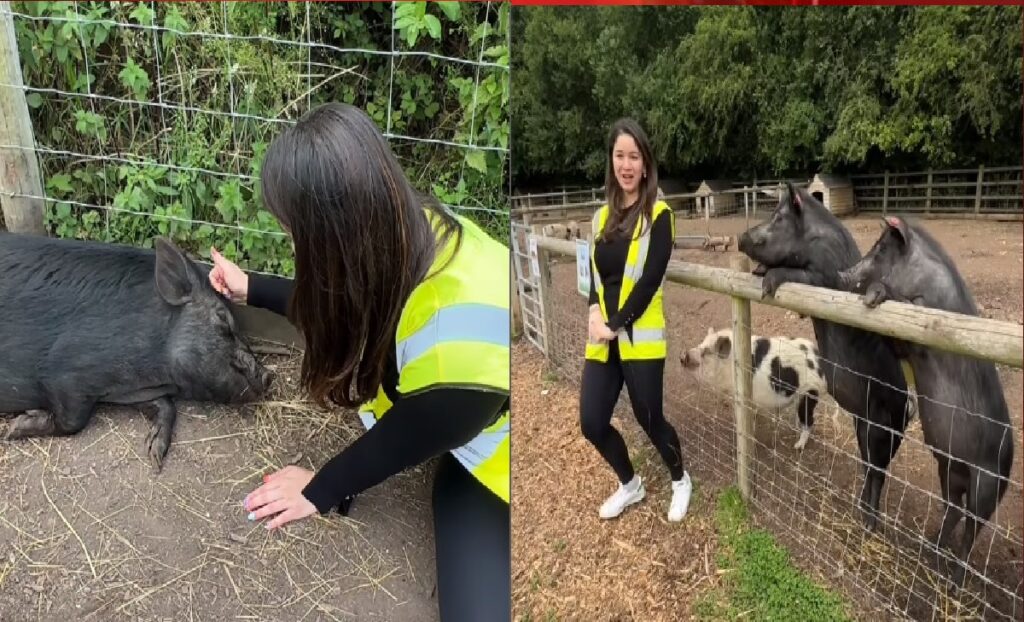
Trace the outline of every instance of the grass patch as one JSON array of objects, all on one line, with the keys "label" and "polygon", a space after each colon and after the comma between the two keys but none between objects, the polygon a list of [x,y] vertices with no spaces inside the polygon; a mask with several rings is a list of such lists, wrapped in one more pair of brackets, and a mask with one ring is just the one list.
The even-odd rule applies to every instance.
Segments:
[{"label": "grass patch", "polygon": [[729,487],[719,495],[715,522],[720,544],[717,560],[720,569],[727,571],[721,587],[706,594],[695,603],[694,612],[699,620],[733,620],[737,619],[803,622],[808,621],[843,621],[852,620],[843,599],[837,594],[820,586],[792,565],[787,551],[776,543],[768,532],[750,527],[747,510],[737,488]]},{"label": "grass patch", "polygon": [[560,381],[560,375],[554,370],[548,369],[550,370],[545,370],[543,377],[544,382],[550,383],[554,383]]}]

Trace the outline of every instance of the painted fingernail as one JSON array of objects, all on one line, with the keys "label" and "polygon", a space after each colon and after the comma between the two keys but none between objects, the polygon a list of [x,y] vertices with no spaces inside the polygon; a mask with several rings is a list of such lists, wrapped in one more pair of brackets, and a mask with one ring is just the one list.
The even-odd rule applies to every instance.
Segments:
[{"label": "painted fingernail", "polygon": [[248,520],[251,521],[255,520],[255,512],[250,512],[248,515]]}]

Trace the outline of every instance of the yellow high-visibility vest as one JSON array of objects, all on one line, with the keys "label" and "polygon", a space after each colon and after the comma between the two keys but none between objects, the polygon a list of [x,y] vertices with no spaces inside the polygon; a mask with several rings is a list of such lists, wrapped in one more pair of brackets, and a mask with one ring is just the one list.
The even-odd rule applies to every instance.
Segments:
[{"label": "yellow high-visibility vest", "polygon": [[[455,236],[437,254],[426,279],[415,288],[403,308],[398,324],[395,343],[399,376],[397,390],[400,395],[408,395],[439,387],[455,387],[508,394],[510,390],[510,350],[509,251],[469,220],[456,215],[463,229],[461,248],[452,258]],[[471,474],[508,504],[510,483],[509,413],[506,409],[496,421],[467,443],[451,452]],[[375,398],[359,407],[360,418],[368,429],[391,409],[393,404],[380,386]],[[436,268],[448,262],[439,273]]]},{"label": "yellow high-visibility vest", "polygon": [[[667,358],[667,347],[663,299],[664,277],[647,308],[632,325],[632,339],[626,329],[619,332],[617,339],[621,360],[634,360]],[[644,218],[638,217],[628,249],[619,299],[620,309],[625,303],[644,270],[649,249],[652,224],[663,211],[669,211],[673,239],[675,235],[675,222],[668,204],[658,200],[653,206],[651,223],[644,228]],[[606,323],[609,318],[604,299],[604,290],[596,263],[596,242],[607,221],[609,206],[606,204],[596,211],[592,223],[592,240],[590,246],[591,269],[603,319]],[[590,343],[588,339],[585,352],[585,359],[607,362],[609,354],[609,344]]]}]

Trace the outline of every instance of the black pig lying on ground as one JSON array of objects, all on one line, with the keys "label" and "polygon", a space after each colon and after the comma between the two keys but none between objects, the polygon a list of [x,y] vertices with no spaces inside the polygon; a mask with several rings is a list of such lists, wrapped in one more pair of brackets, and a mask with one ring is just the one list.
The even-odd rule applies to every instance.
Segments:
[{"label": "black pig lying on ground", "polygon": [[0,232],[0,413],[22,413],[11,422],[6,439],[75,434],[85,427],[100,403],[150,405],[157,409],[145,446],[155,469],[159,471],[170,444],[176,416],[175,398],[236,404],[257,398],[267,390],[272,378],[238,334],[228,302],[213,290],[203,272],[170,242],[158,237],[155,251],[122,246]]},{"label": "black pig lying on ground", "polygon": [[[1003,389],[994,363],[891,338],[892,346],[897,355],[908,360],[913,370],[918,393],[918,405],[923,435],[936,460],[945,507],[944,518],[934,540],[940,549],[947,545],[956,526],[964,517],[964,528],[958,553],[960,561],[953,574],[955,585],[962,585],[969,557],[978,532],[993,514],[1006,490],[1014,453],[1013,433]],[[839,275],[842,288],[864,295],[864,304],[873,308],[887,299],[974,316],[979,313],[965,282],[947,253],[923,227],[898,217],[885,218],[885,229],[870,251],[854,266]]]},{"label": "black pig lying on ground", "polygon": [[[883,337],[871,332],[817,318],[812,318],[822,368],[830,393],[841,408],[854,417],[858,445],[865,473],[865,483],[859,501],[865,526],[874,531],[878,523],[880,498],[888,466],[898,450],[909,419],[907,385],[898,360]],[[861,256],[852,236],[833,214],[804,189],[797,190],[790,184],[787,192],[781,192],[779,204],[768,220],[748,230],[740,237],[738,247],[741,252],[760,264],[754,273],[763,274],[762,284],[764,295],[772,296],[780,285],[792,281],[836,290],[840,271],[852,267]]]}]

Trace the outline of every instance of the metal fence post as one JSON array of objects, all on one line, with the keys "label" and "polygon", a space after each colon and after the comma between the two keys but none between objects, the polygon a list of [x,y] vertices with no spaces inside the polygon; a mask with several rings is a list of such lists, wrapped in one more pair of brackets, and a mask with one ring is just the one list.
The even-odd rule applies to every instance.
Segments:
[{"label": "metal fence post", "polygon": [[[537,248],[538,280],[538,293],[543,319],[544,342],[546,354],[550,358],[554,353],[551,347],[553,339],[551,314],[552,284],[550,266],[551,254],[548,249],[538,244]],[[541,225],[530,225],[531,233],[538,238],[543,237]]]}]

